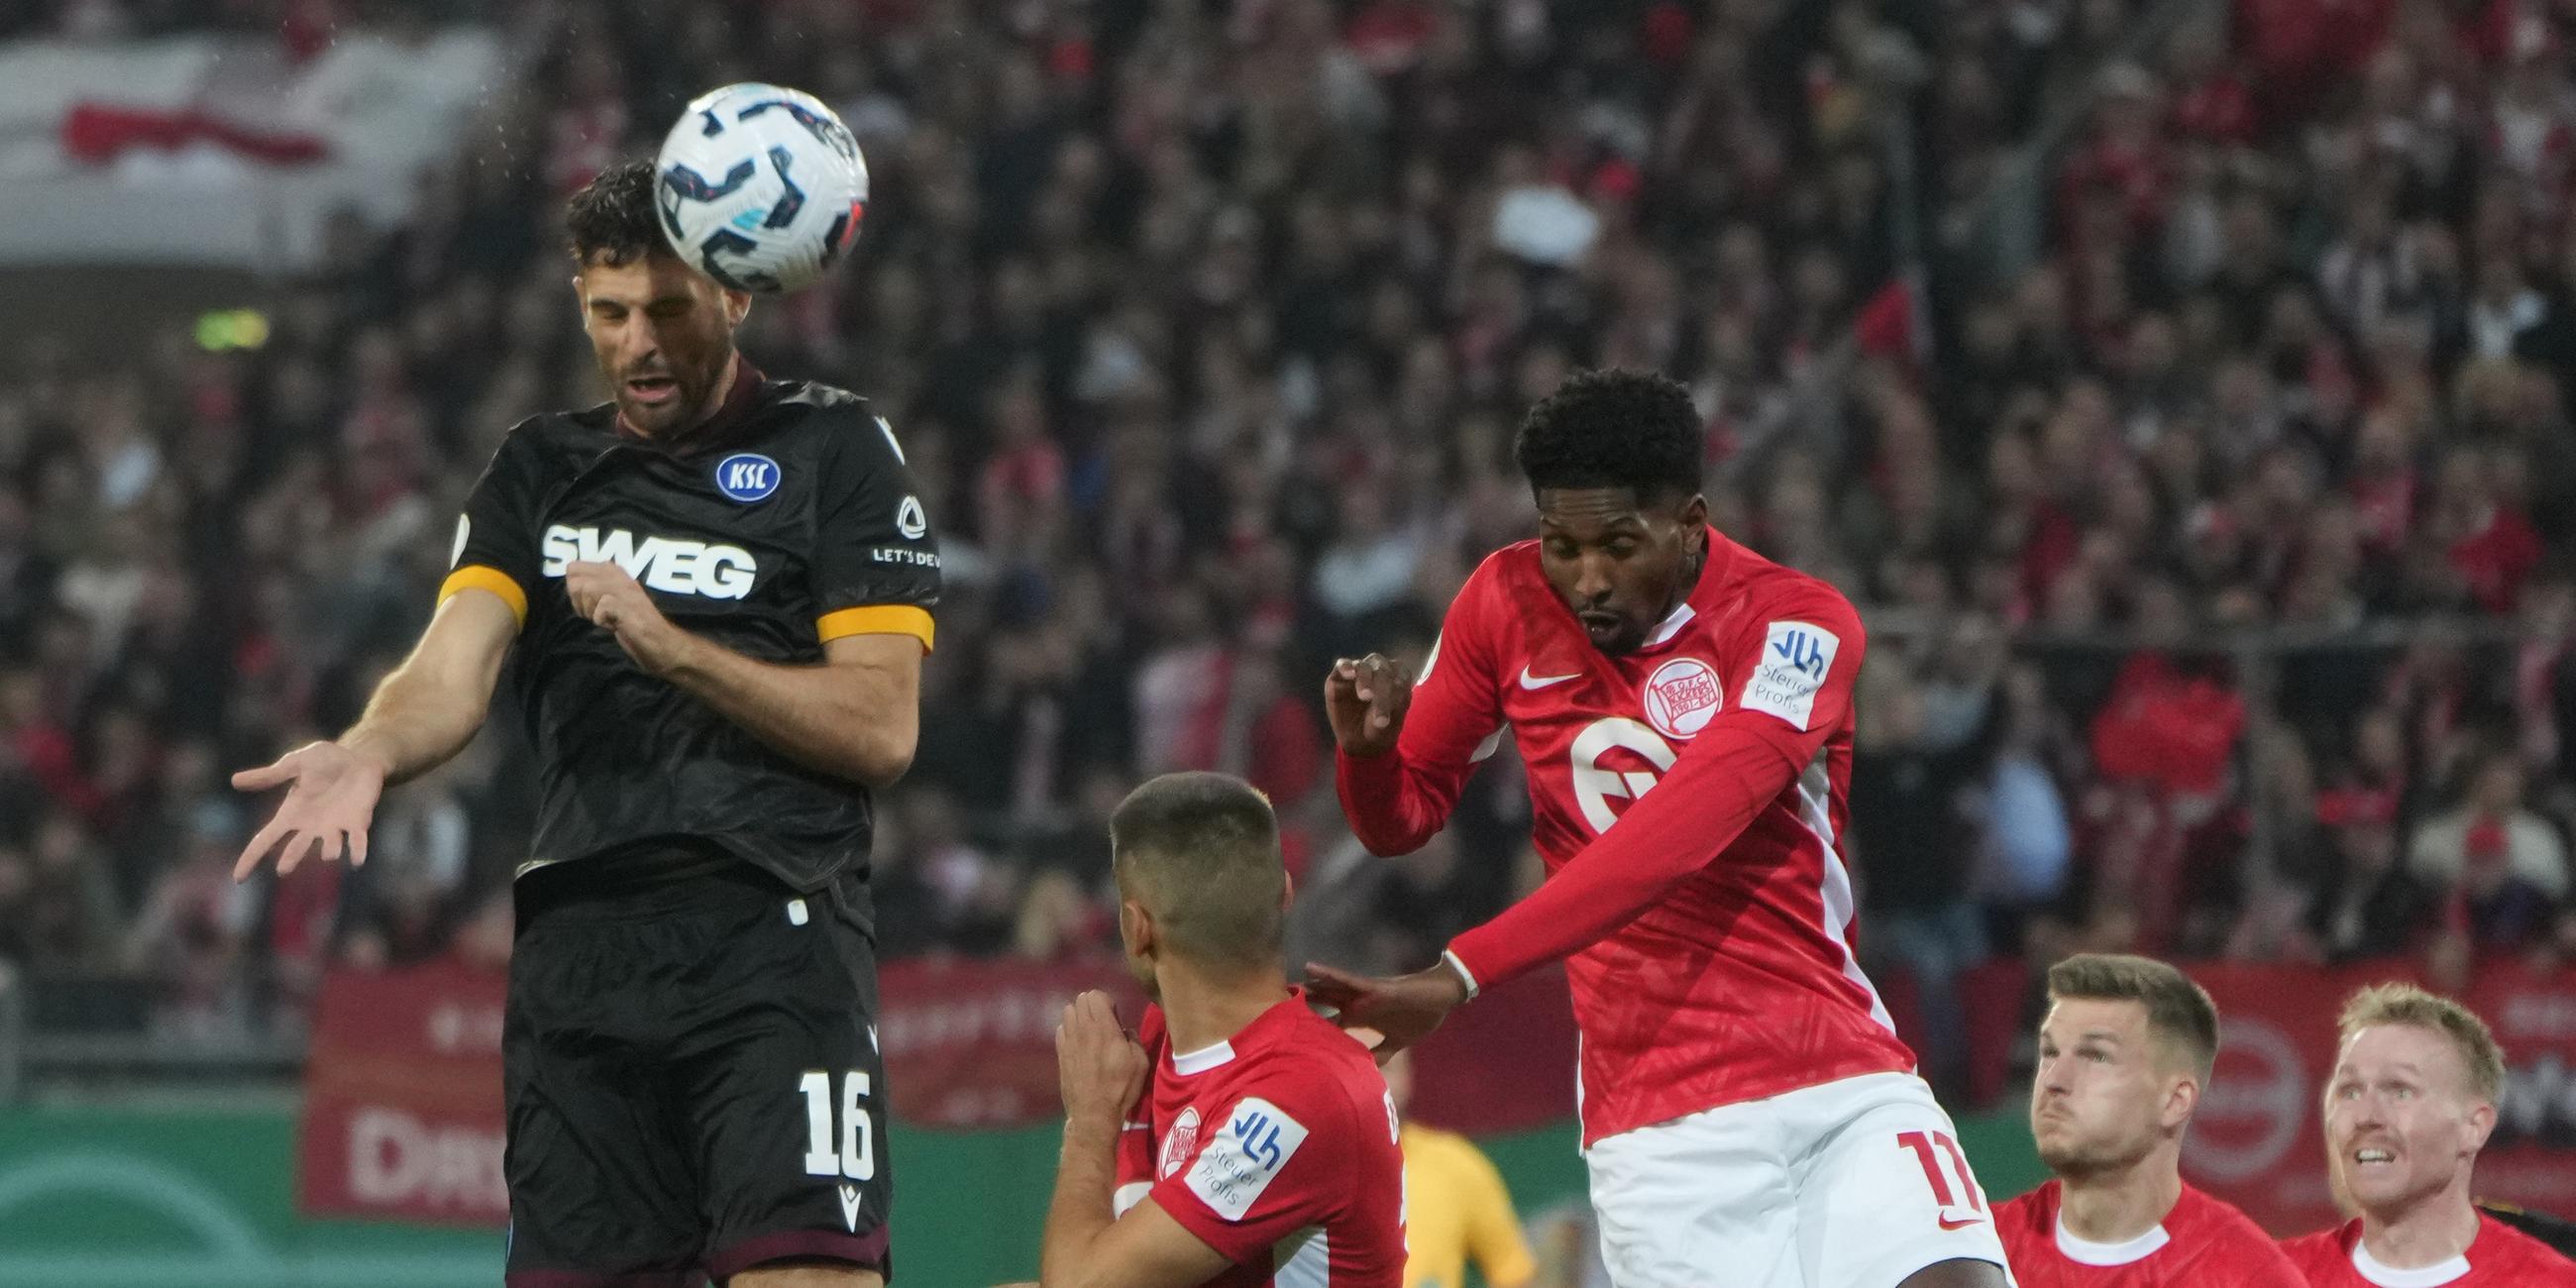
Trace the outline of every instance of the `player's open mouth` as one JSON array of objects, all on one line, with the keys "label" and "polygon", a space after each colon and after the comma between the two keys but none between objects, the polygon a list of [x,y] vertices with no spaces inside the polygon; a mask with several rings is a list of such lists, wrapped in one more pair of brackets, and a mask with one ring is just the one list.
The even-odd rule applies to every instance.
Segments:
[{"label": "player's open mouth", "polygon": [[1616,634],[1623,625],[1622,619],[1615,613],[1592,611],[1578,613],[1579,618],[1588,631],[1597,638]]},{"label": "player's open mouth", "polygon": [[2355,1164],[2360,1165],[2393,1163],[2394,1157],[2391,1151],[2374,1147],[2366,1147],[2354,1151],[2352,1158]]},{"label": "player's open mouth", "polygon": [[667,376],[647,376],[627,379],[625,388],[635,400],[649,404],[656,404],[666,401],[677,393],[677,381]]}]

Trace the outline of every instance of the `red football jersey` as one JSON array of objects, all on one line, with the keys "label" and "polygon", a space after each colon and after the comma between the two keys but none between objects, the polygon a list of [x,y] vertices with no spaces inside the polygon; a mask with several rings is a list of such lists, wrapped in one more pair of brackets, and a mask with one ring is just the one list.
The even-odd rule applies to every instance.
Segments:
[{"label": "red football jersey", "polygon": [[1503,548],[1478,567],[1451,607],[1392,754],[1338,758],[1341,797],[1355,833],[1378,854],[1409,853],[1445,824],[1473,764],[1508,724],[1527,770],[1536,842],[1550,873],[1538,892],[1450,945],[1451,956],[1481,986],[1565,956],[1581,1038],[1584,1142],[1712,1108],[1869,1073],[1912,1070],[1914,1061],[1853,954],[1854,888],[1836,845],[1845,820],[1853,722],[1851,689],[1865,647],[1861,625],[1848,600],[1826,583],[1771,562],[1710,530],[1708,559],[1697,585],[1638,651],[1605,655],[1545,581],[1535,540]]},{"label": "red football jersey", "polygon": [[2343,1225],[2282,1242],[2282,1248],[2313,1288],[2576,1288],[2576,1264],[2538,1240],[2485,1213],[2480,1213],[2478,1233],[2464,1254],[2438,1266],[2401,1269],[2384,1266],[2362,1246],[2362,1219],[2356,1218]]},{"label": "red football jersey", "polygon": [[2087,1242],[2065,1232],[2059,1224],[2061,1183],[2055,1179],[1994,1209],[1998,1229],[2020,1288],[2306,1288],[2304,1279],[2271,1238],[2240,1211],[2185,1184],[2174,1207],[2158,1225],[2139,1238],[2115,1245]]},{"label": "red football jersey", "polygon": [[1402,1163],[1393,1101],[1368,1051],[1311,1010],[1301,992],[1265,1012],[1228,1041],[1196,1052],[1171,1053],[1161,1009],[1149,1006],[1138,1032],[1154,1068],[1148,1092],[1120,1142],[1116,1207],[1120,1213],[1147,1196],[1185,1228],[1237,1264],[1207,1288],[1399,1288],[1405,1264]]}]

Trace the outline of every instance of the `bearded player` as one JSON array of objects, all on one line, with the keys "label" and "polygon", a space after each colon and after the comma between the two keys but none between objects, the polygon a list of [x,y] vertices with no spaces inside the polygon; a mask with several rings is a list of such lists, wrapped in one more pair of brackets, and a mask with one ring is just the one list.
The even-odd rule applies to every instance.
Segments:
[{"label": "bearded player", "polygon": [[1357,837],[1382,856],[1411,852],[1444,826],[1475,763],[1508,726],[1526,766],[1547,881],[1520,904],[1454,940],[1434,968],[1377,980],[1314,966],[1318,997],[1401,1048],[1483,989],[1564,958],[1581,1036],[1581,1127],[1605,1262],[1619,1288],[1705,1288],[1715,1267],[1743,1288],[1961,1288],[2009,1283],[2002,1247],[1949,1120],[1922,1080],[1852,951],[1853,887],[1835,844],[1843,824],[1862,628],[1848,601],[1826,583],[1768,561],[1710,528],[1702,489],[1702,422],[1681,385],[1651,373],[1582,372],[1528,413],[1514,449],[1537,502],[1540,535],[1490,555],[1460,591],[1418,684],[1378,656],[1337,663],[1326,682],[1342,804]]},{"label": "bearded player", "polygon": [[2030,1114],[2037,1151],[2056,1178],[1996,1209],[1996,1220],[2019,1281],[2027,1288],[2296,1288],[2303,1279],[2267,1235],[2238,1210],[2183,1183],[2178,1169],[2184,1132],[2211,1077],[2218,1045],[2218,1013],[2207,993],[2171,965],[2140,957],[2090,954],[2067,958],[2048,971],[2050,1009],[2041,1027]]},{"label": "bearded player", "polygon": [[2484,1021],[2457,1003],[2402,983],[2363,988],[2343,1008],[2339,1053],[2325,1093],[2324,1123],[2334,1180],[2362,1214],[2343,1225],[2285,1242],[2283,1248],[2315,1288],[2576,1288],[2576,1263],[2472,1204],[2470,1196],[2474,1161],[2494,1127],[2504,1071],[2503,1055]]},{"label": "bearded player", "polygon": [[733,344],[751,300],[672,256],[657,221],[650,162],[611,166],[567,204],[574,290],[611,402],[525,420],[503,439],[458,522],[438,609],[411,656],[382,682],[354,727],[233,779],[244,790],[288,789],[275,817],[245,848],[237,878],[274,854],[282,872],[311,857],[360,862],[382,788],[429,771],[461,751],[483,723],[507,656],[536,763],[537,829],[514,874],[516,926],[502,1036],[509,1204],[507,1288],[633,1288],[700,1283],[700,1272],[728,1288],[878,1288],[889,1274],[891,1163],[885,1149],[870,889],[871,794],[905,772],[917,745],[919,679],[940,582],[938,549],[891,429],[852,394],[814,382],[766,380]]}]

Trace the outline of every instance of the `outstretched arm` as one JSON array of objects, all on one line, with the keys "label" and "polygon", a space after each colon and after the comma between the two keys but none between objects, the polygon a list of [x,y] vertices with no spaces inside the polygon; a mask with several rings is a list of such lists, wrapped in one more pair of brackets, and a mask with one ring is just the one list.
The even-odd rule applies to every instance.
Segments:
[{"label": "outstretched arm", "polygon": [[385,786],[419,775],[451,758],[471,740],[485,718],[503,659],[519,625],[518,611],[503,591],[477,585],[452,592],[441,604],[412,654],[380,683],[360,719],[337,739],[299,747],[268,765],[235,773],[232,782],[239,791],[262,791],[285,785],[289,793],[268,825],[253,837],[236,863],[235,879],[244,879],[274,851],[283,874],[314,853],[328,860],[345,854],[353,864],[364,862],[371,816]]}]

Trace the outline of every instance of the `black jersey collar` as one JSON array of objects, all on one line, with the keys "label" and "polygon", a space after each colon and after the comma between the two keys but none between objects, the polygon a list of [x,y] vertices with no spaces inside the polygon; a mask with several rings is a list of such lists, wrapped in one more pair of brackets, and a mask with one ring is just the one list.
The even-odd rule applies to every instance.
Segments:
[{"label": "black jersey collar", "polygon": [[766,378],[745,355],[736,354],[736,378],[716,411],[706,419],[665,440],[642,433],[625,420],[621,411],[614,415],[613,428],[620,439],[631,444],[654,446],[678,455],[722,439],[739,422]]}]

